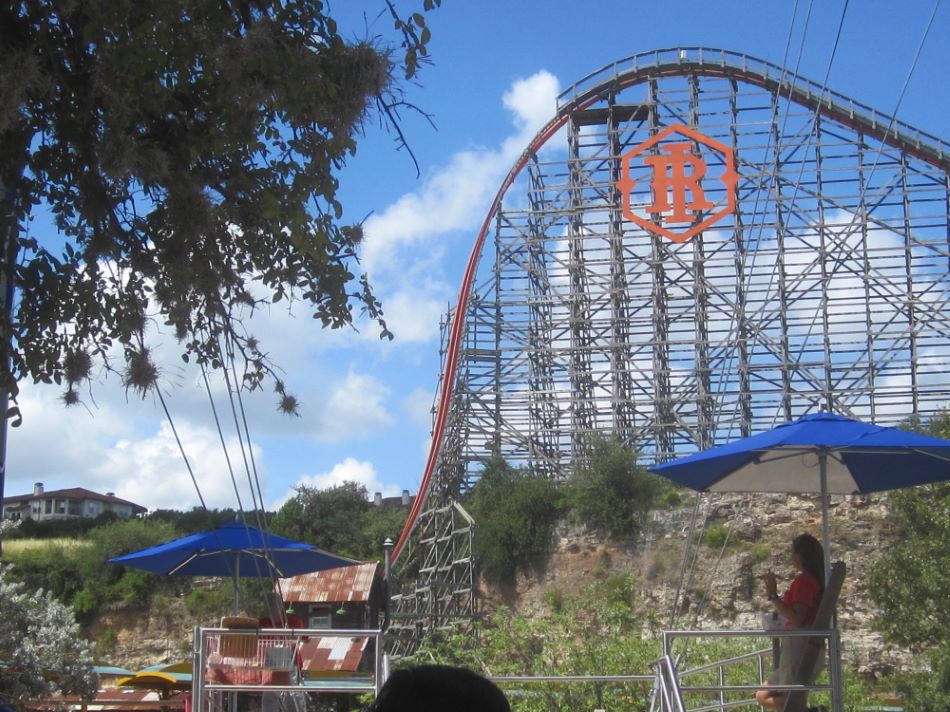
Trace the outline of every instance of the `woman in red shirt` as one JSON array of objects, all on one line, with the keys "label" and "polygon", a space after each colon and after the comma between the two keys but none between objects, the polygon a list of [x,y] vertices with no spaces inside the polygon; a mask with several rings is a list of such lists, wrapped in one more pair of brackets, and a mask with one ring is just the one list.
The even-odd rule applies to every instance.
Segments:
[{"label": "woman in red shirt", "polygon": [[[770,570],[763,577],[767,597],[775,612],[785,620],[785,627],[790,628],[813,626],[824,589],[824,555],[822,545],[810,534],[801,534],[792,541],[792,563],[798,573],[783,596],[778,596],[776,575]],[[765,684],[788,685],[797,683],[791,673],[791,665],[800,655],[800,647],[808,638],[783,638],[779,669],[773,672]],[[787,692],[761,690],[756,693],[756,701],[764,707],[771,709],[782,709]]]}]

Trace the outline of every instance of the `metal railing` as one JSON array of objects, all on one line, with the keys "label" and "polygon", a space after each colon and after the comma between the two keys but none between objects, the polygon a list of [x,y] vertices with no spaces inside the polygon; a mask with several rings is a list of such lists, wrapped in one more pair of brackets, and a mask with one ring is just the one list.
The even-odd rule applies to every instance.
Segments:
[{"label": "metal railing", "polygon": [[[772,670],[777,639],[797,637],[825,639],[833,650],[835,635],[835,630],[788,628],[790,629],[737,631],[733,630],[663,631],[663,656],[658,674],[663,712],[685,712],[683,696],[705,693],[714,693],[717,697],[716,702],[689,708],[688,712],[705,712],[729,709],[733,707],[755,705],[754,693],[764,688],[774,691],[833,692],[833,684],[761,684]],[[673,644],[678,639],[692,639],[696,638],[717,638],[740,639],[768,638],[774,641],[773,646],[680,670],[673,663],[674,658]],[[754,684],[730,684],[727,671],[754,660],[757,667],[758,681]],[[684,679],[713,672],[717,680],[715,684],[683,685]],[[748,693],[748,697],[728,700],[728,693]],[[664,669],[662,661],[668,661],[668,667]]]},{"label": "metal railing", "polygon": [[[312,695],[326,693],[361,694],[367,692],[377,693],[385,678],[382,660],[381,630],[355,629],[275,629],[195,628],[193,652],[192,709],[197,712],[224,708],[223,701],[226,693],[231,700],[236,693],[284,693]],[[306,666],[302,654],[304,650],[319,651],[321,659]],[[347,666],[340,665],[347,655]]]}]

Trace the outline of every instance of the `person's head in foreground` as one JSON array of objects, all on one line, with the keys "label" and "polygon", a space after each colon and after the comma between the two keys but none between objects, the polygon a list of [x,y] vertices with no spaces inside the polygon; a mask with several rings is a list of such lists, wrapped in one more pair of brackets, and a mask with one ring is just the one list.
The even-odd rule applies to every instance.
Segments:
[{"label": "person's head in foreground", "polygon": [[510,712],[510,707],[504,693],[489,680],[467,669],[441,665],[423,665],[415,667],[395,670],[386,681],[371,708],[371,712]]}]

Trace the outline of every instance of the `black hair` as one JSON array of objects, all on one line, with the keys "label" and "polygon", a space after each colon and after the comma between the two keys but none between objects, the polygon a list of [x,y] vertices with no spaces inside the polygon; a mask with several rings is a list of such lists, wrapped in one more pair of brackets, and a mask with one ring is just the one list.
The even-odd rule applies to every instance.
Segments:
[{"label": "black hair", "polygon": [[802,568],[812,574],[819,582],[823,592],[825,587],[824,552],[821,544],[816,538],[809,534],[801,534],[792,541],[793,553],[798,554],[802,562]]},{"label": "black hair", "polygon": [[510,712],[510,706],[503,692],[489,680],[468,669],[442,665],[422,665],[414,667],[399,669],[391,673],[371,707],[371,712]]}]

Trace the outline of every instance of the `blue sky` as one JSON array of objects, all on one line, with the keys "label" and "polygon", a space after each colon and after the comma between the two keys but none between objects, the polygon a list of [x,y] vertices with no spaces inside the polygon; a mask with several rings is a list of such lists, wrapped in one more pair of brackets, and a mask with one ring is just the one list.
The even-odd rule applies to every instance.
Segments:
[{"label": "blue sky", "polygon": [[[363,262],[382,302],[396,341],[380,342],[371,328],[333,333],[320,330],[304,309],[280,305],[254,318],[251,328],[286,373],[288,387],[302,402],[300,419],[279,415],[271,392],[250,394],[244,402],[265,505],[275,508],[298,484],[325,487],[350,478],[387,495],[417,488],[429,443],[429,412],[439,373],[439,321],[457,290],[472,241],[504,174],[541,124],[554,114],[556,93],[610,62],[647,50],[677,46],[704,46],[728,49],[785,66],[816,82],[825,79],[844,0],[780,0],[698,2],[444,0],[444,7],[426,16],[434,35],[430,47],[433,61],[406,90],[406,98],[431,115],[436,128],[414,113],[404,112],[402,125],[420,165],[421,174],[374,117],[367,120],[357,154],[341,174],[345,220],[367,219]],[[39,480],[49,489],[79,486],[124,497],[150,508],[191,508],[199,501],[159,402],[126,395],[117,378],[98,380],[80,408],[64,409],[57,388],[24,384],[20,399],[25,423],[10,433],[6,495],[24,494]],[[850,0],[828,84],[832,89],[886,113],[894,113],[935,3],[930,0]],[[158,334],[167,403],[208,507],[237,506],[237,498],[202,380],[180,365],[173,338]],[[950,6],[946,2],[938,11],[897,113],[904,122],[949,139],[950,89],[944,70],[950,66]],[[378,17],[381,1],[340,0],[333,5],[345,34],[355,39],[391,36],[391,21]],[[224,423],[225,438],[244,506],[249,504],[242,455],[231,428]],[[219,416],[231,418],[222,386],[212,387]]]}]

